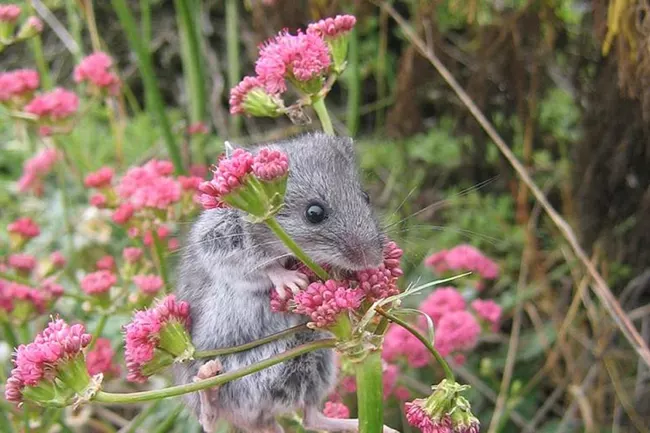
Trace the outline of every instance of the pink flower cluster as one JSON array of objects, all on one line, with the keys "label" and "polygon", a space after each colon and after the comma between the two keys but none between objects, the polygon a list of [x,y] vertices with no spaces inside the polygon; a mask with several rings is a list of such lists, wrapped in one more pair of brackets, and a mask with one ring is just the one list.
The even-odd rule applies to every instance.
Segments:
[{"label": "pink flower cluster", "polygon": [[70,326],[60,318],[50,322],[47,328],[37,335],[34,341],[26,345],[22,345],[18,347],[13,361],[15,366],[7,382],[5,390],[5,399],[19,404],[22,400],[22,392],[25,386],[37,386],[41,380],[52,381],[56,373],[57,367],[64,361],[82,354],[82,349],[90,343],[91,335],[87,333],[83,325],[79,324]]},{"label": "pink flower cluster", "polygon": [[189,305],[183,301],[177,301],[174,295],[169,295],[151,309],[136,312],[133,319],[125,328],[125,358],[128,371],[127,380],[141,383],[146,381],[146,377],[142,371],[143,366],[153,360],[155,351],[159,343],[161,329],[170,322],[176,322],[188,329],[190,324]]},{"label": "pink flower cluster", "polygon": [[359,307],[364,293],[358,289],[351,289],[344,283],[333,280],[329,280],[323,283],[319,282],[312,283],[303,291],[301,291],[294,295],[293,300],[295,303],[295,313],[306,315],[310,317],[312,322],[318,327],[325,327],[335,322],[338,315],[343,311],[354,310]]},{"label": "pink flower cluster", "polygon": [[116,266],[115,259],[110,255],[106,255],[101,258],[95,263],[95,267],[99,270],[109,271],[113,271],[114,270]]},{"label": "pink flower cluster", "polygon": [[128,247],[123,250],[123,257],[126,262],[130,263],[134,263],[136,262],[142,257],[143,253],[142,249],[135,247]]},{"label": "pink flower cluster", "polygon": [[30,69],[21,69],[12,71],[0,73],[0,103],[6,103],[10,102],[16,105],[20,105],[31,97],[32,93],[39,87],[40,82],[38,73]]},{"label": "pink flower cluster", "polygon": [[133,277],[133,281],[138,288],[146,295],[154,295],[158,293],[162,289],[164,285],[162,278],[156,275],[137,275]]},{"label": "pink flower cluster", "polygon": [[79,100],[76,94],[62,88],[57,88],[54,90],[37,96],[23,108],[25,111],[53,122],[68,118],[78,111]]},{"label": "pink flower cluster", "polygon": [[199,184],[199,190],[201,194],[199,199],[204,208],[208,209],[226,206],[223,198],[245,184],[248,175],[253,175],[261,180],[269,182],[285,176],[288,171],[288,159],[286,155],[278,150],[262,149],[258,154],[254,155],[243,149],[236,149],[230,157],[221,159],[213,173],[213,179]]},{"label": "pink flower cluster", "polygon": [[435,290],[420,304],[419,309],[430,317],[437,327],[444,314],[465,310],[466,304],[464,297],[453,287],[442,287]]},{"label": "pink flower cluster", "polygon": [[430,417],[423,408],[425,401],[424,399],[417,399],[412,402],[405,403],[405,407],[406,417],[409,424],[420,429],[424,433],[455,433],[453,427],[451,420],[448,416],[435,420]]},{"label": "pink flower cluster", "polygon": [[42,194],[43,190],[43,178],[49,174],[52,168],[58,159],[58,152],[52,148],[45,148],[39,152],[32,158],[25,162],[23,169],[23,173],[21,177],[18,181],[18,188],[20,192],[25,192],[31,189],[38,195]]},{"label": "pink flower cluster", "polygon": [[40,229],[38,225],[30,218],[26,217],[22,217],[13,222],[8,225],[7,229],[9,233],[13,233],[18,235],[26,239],[30,239],[35,237],[40,234]]},{"label": "pink flower cluster", "polygon": [[425,265],[429,266],[439,273],[450,271],[470,271],[478,273],[483,278],[491,280],[498,278],[499,274],[499,267],[495,262],[485,256],[477,249],[469,245],[459,245],[449,250],[444,250],[434,254],[425,259]]},{"label": "pink flower cluster", "polygon": [[110,94],[114,95],[118,93],[120,85],[119,77],[110,71],[114,61],[106,53],[100,52],[96,52],[83,59],[74,71],[74,79],[77,83],[86,82],[101,90],[105,90]]},{"label": "pink flower cluster", "polygon": [[372,302],[398,294],[400,289],[397,286],[397,281],[403,274],[400,264],[400,260],[404,252],[399,248],[395,242],[389,242],[384,249],[384,262],[377,268],[356,272],[356,278],[359,286],[363,291],[367,299]]},{"label": "pink flower cluster", "polygon": [[309,24],[307,30],[307,34],[312,34],[324,38],[335,38],[352,30],[356,23],[356,17],[349,15],[337,15],[336,17],[323,19],[315,23]]},{"label": "pink flower cluster", "polygon": [[14,4],[8,4],[4,5],[0,5],[0,22],[11,23],[16,22],[21,13],[20,7]]},{"label": "pink flower cluster", "polygon": [[323,413],[326,416],[332,418],[345,419],[350,417],[350,411],[348,407],[344,404],[340,402],[327,401],[324,406]]},{"label": "pink flower cluster", "polygon": [[2,280],[0,280],[0,309],[8,313],[12,312],[17,302],[21,301],[30,304],[38,314],[45,312],[49,301],[55,297],[59,297],[62,292],[60,286],[56,285],[51,286],[52,291],[39,290],[19,283]]},{"label": "pink flower cluster", "polygon": [[252,91],[257,89],[265,91],[265,86],[259,78],[247,76],[236,86],[231,89],[229,101],[231,114],[244,114],[245,110],[243,105],[247,97]]},{"label": "pink flower cluster", "polygon": [[180,184],[170,176],[173,171],[173,166],[169,161],[155,160],[151,160],[141,167],[131,167],[122,178],[117,188],[118,193],[122,199],[126,200],[133,206],[134,210],[139,210],[144,208],[159,209],[164,210],[177,202],[181,199],[182,190]]},{"label": "pink flower cluster", "polygon": [[84,185],[88,188],[95,188],[99,189],[110,186],[114,175],[114,170],[108,166],[104,166],[94,172],[89,173],[85,178]]},{"label": "pink flower cluster", "polygon": [[105,376],[119,376],[121,371],[120,366],[113,362],[115,355],[114,351],[112,348],[110,339],[104,338],[98,338],[95,343],[93,348],[86,354],[86,360],[88,373],[93,376],[101,373]]},{"label": "pink flower cluster", "polygon": [[491,325],[492,331],[497,332],[502,313],[502,309],[497,303],[492,300],[487,300],[475,299],[471,304],[472,309],[475,311],[479,318],[484,320]]},{"label": "pink flower cluster", "polygon": [[401,357],[405,357],[409,365],[415,368],[421,368],[427,366],[431,359],[431,355],[425,346],[415,337],[405,329],[400,326],[395,325],[391,325],[388,330],[384,338],[382,357],[385,361],[390,362],[396,361]]},{"label": "pink flower cluster", "polygon": [[110,290],[110,288],[116,284],[117,280],[116,276],[112,272],[105,270],[99,270],[101,271],[94,272],[87,275],[81,280],[81,288],[86,294],[95,295],[106,293]]}]

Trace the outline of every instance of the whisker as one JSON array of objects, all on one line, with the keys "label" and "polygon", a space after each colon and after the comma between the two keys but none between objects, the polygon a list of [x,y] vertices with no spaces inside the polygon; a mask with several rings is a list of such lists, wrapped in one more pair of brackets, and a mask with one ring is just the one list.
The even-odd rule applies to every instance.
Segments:
[{"label": "whisker", "polygon": [[249,271],[244,274],[244,276],[246,276],[258,270],[263,268],[267,265],[275,261],[283,258],[292,256],[292,253],[287,253],[275,257],[266,261],[263,262]]},{"label": "whisker", "polygon": [[416,225],[405,228],[401,228],[397,227],[391,230],[387,230],[386,233],[405,233],[413,230],[422,229],[430,229],[438,231],[448,231],[457,233],[468,239],[478,238],[483,240],[494,246],[505,241],[504,239],[495,238],[481,233],[470,230],[447,226],[427,225]]}]

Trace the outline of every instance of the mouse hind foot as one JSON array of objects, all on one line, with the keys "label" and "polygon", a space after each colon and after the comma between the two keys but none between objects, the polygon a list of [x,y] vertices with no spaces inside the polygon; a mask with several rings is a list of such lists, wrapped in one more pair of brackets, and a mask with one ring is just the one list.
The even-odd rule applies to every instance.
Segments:
[{"label": "mouse hind foot", "polygon": [[[214,433],[216,430],[216,425],[218,417],[217,401],[218,387],[211,388],[199,391],[200,410],[199,413],[199,422],[206,433]],[[221,363],[216,360],[211,360],[201,366],[192,381],[196,382],[220,375],[223,370]]]},{"label": "mouse hind foot", "polygon": [[[306,408],[303,423],[304,427],[309,430],[332,432],[359,432],[359,419],[346,419],[332,418],[325,416],[322,412],[315,408]],[[399,433],[398,431],[384,425],[383,429],[383,433]]]}]

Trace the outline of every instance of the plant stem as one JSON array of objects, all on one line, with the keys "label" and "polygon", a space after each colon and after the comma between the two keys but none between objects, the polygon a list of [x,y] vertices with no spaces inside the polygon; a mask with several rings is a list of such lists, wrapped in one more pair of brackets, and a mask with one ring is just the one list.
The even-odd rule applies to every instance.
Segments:
[{"label": "plant stem", "polygon": [[356,365],[357,400],[358,404],[359,429],[359,433],[381,433],[383,429],[383,381],[381,351],[372,351],[364,360]]},{"label": "plant stem", "polygon": [[18,339],[11,325],[8,321],[4,320],[1,321],[4,333],[4,337],[11,347],[14,348],[18,347],[19,344]]},{"label": "plant stem", "polygon": [[161,403],[161,400],[157,400],[150,404],[147,408],[143,410],[134,418],[131,421],[125,428],[128,429],[123,433],[135,433],[138,429],[149,416],[156,411]]},{"label": "plant stem", "polygon": [[108,316],[107,314],[102,314],[100,318],[93,334],[92,340],[88,347],[87,351],[91,351],[94,346],[99,338],[100,338],[103,331],[107,322]]},{"label": "plant stem", "polygon": [[181,403],[175,407],[167,417],[163,420],[154,431],[154,433],[166,433],[170,431],[176,420],[182,411],[184,407]]},{"label": "plant stem", "polygon": [[447,380],[454,382],[456,381],[455,376],[449,365],[440,354],[426,338],[418,331],[409,324],[401,319],[385,311],[378,306],[375,311],[389,320],[397,324],[405,329],[423,343],[443,369]]},{"label": "plant stem", "polygon": [[139,66],[148,98],[161,126],[165,143],[170,157],[177,173],[183,173],[183,166],[180,152],[174,138],[169,120],[165,112],[162,96],[158,87],[150,54],[149,47],[144,45],[136,24],[135,20],[126,3],[126,0],[110,0],[125,31],[132,48],[136,51]]},{"label": "plant stem", "polygon": [[44,90],[48,90],[52,88],[52,80],[50,76],[49,70],[44,56],[41,39],[40,35],[35,35],[29,41],[36,65],[37,69],[39,73],[41,86]]},{"label": "plant stem", "polygon": [[304,323],[273,334],[246,344],[224,348],[202,351],[197,351],[194,355],[195,358],[204,358],[236,353],[248,350],[276,340],[293,334],[305,330],[309,329]]},{"label": "plant stem", "polygon": [[155,229],[151,230],[153,241],[153,251],[155,255],[155,261],[157,265],[160,275],[164,282],[166,290],[170,290],[171,288],[170,282],[165,259],[163,252],[163,247],[160,239]]},{"label": "plant stem", "polygon": [[312,270],[320,279],[325,280],[329,279],[327,272],[319,265],[313,261],[306,254],[285,231],[274,217],[271,217],[264,221],[275,234],[293,253],[298,259]]},{"label": "plant stem", "polygon": [[326,133],[330,135],[335,135],[331,120],[324,102],[324,97],[317,97],[312,103],[313,108],[318,116],[324,131]]},{"label": "plant stem", "polygon": [[143,40],[144,46],[150,46],[152,38],[151,12],[150,0],[140,0],[139,4],[140,6],[141,33]]},{"label": "plant stem", "polygon": [[355,136],[358,130],[360,121],[359,113],[361,96],[360,64],[359,53],[359,46],[358,31],[355,27],[350,35],[347,67],[348,71],[347,120],[347,127],[350,135]]},{"label": "plant stem", "polygon": [[[235,87],[238,83],[241,77],[240,64],[240,50],[239,43],[240,39],[239,22],[238,0],[225,0],[225,6],[227,55],[228,71],[228,84],[229,88]],[[241,116],[231,116],[230,133],[231,137],[239,136],[241,127]]]},{"label": "plant stem", "polygon": [[77,12],[74,0],[65,0],[65,4],[67,23],[71,34],[78,47],[78,51],[72,54],[75,56],[75,60],[79,62],[83,56],[83,48],[81,32],[81,21],[77,13]]},{"label": "plant stem", "polygon": [[0,272],[0,279],[1,279],[17,283],[24,285],[31,286],[31,282],[29,280],[19,276],[9,274],[2,272]]},{"label": "plant stem", "polygon": [[132,403],[155,400],[181,395],[206,389],[218,386],[262,370],[285,361],[315,350],[335,347],[337,341],[333,339],[324,339],[300,345],[292,349],[259,362],[250,365],[241,369],[222,374],[212,378],[203,380],[197,382],[161,389],[141,392],[129,393],[111,393],[100,391],[96,394],[93,400],[97,402],[108,403]]}]

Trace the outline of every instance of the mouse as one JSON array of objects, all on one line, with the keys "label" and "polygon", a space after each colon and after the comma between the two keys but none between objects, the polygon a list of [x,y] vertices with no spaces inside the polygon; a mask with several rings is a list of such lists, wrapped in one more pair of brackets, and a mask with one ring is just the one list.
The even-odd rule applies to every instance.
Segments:
[{"label": "mouse", "polygon": [[[289,292],[306,288],[309,282],[305,274],[288,267],[293,255],[265,224],[251,222],[242,211],[230,208],[204,210],[194,222],[187,238],[179,268],[176,296],[190,304],[191,318],[190,334],[197,350],[208,350],[241,345],[307,322],[308,317],[291,313],[272,311],[270,301],[272,289],[283,299]],[[263,147],[282,150],[289,158],[289,171],[284,204],[276,215],[277,221],[303,250],[316,262],[329,268],[349,272],[376,267],[382,263],[386,240],[361,182],[353,140],[348,137],[333,136],[322,133],[308,133],[284,140],[246,148],[253,154]],[[303,424],[306,429],[320,431],[358,431],[358,419],[331,419],[322,413],[321,406],[334,389],[337,377],[334,349],[319,349],[214,388],[185,395],[185,404],[194,412],[206,433],[214,433],[217,420],[223,419],[243,432],[282,433],[283,429],[276,417],[303,411]],[[291,349],[299,345],[332,336],[328,331],[319,329],[306,329],[290,336],[241,352],[209,359],[198,359],[173,366],[176,384],[184,384],[241,368]],[[383,433],[391,433],[396,431],[386,426]]]}]

